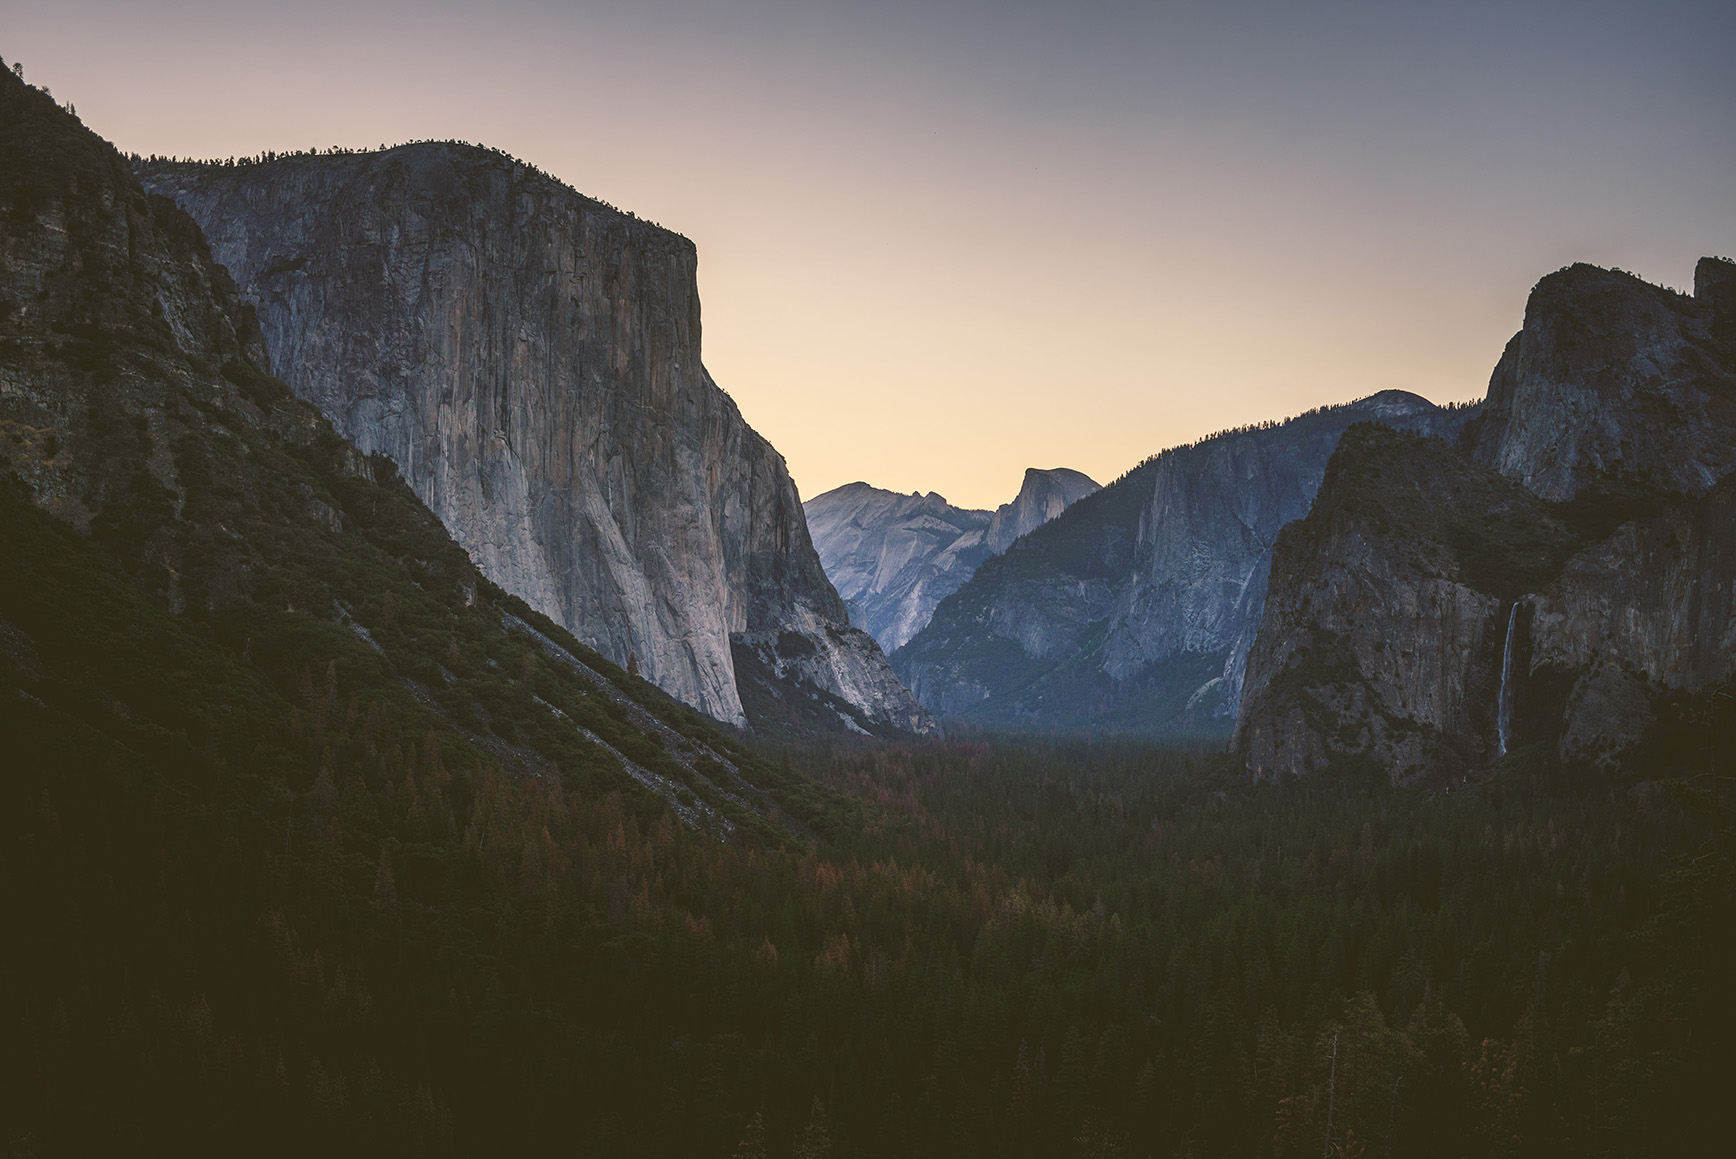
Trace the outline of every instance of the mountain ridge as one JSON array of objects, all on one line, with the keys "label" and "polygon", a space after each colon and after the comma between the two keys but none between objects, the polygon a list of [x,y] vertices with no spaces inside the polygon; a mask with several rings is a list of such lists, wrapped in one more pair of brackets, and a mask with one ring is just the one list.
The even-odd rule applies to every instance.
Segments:
[{"label": "mountain ridge", "polygon": [[1736,264],[1708,257],[1697,265],[1693,297],[1582,263],[1542,278],[1528,300],[1524,324],[1492,372],[1487,405],[1450,450],[1359,431],[1336,451],[1319,502],[1281,536],[1271,598],[1249,661],[1248,688],[1233,743],[1255,777],[1300,776],[1355,767],[1403,783],[1433,783],[1485,773],[1516,750],[1532,744],[1567,766],[1610,766],[1657,722],[1653,705],[1669,692],[1692,692],[1729,675],[1736,662],[1736,615],[1729,578],[1736,571],[1736,305],[1730,299]]},{"label": "mountain ridge", "polygon": [[857,482],[817,495],[804,504],[817,551],[828,574],[849,609],[852,622],[874,636],[889,653],[921,629],[941,598],[953,591],[990,554],[985,533],[992,517],[989,512],[955,507],[936,493],[903,495]]},{"label": "mountain ridge", "polygon": [[1319,408],[1289,420],[1227,431],[1152,456],[1101,491],[1085,498],[984,566],[937,609],[928,627],[892,655],[893,668],[936,715],[994,726],[1228,733],[1240,693],[1242,664],[1259,620],[1271,547],[1280,527],[1305,513],[1339,434],[1357,420],[1376,418],[1455,436],[1473,408],[1439,407],[1407,392],[1387,391],[1342,406]]},{"label": "mountain ridge", "polygon": [[[781,456],[752,429],[702,366],[695,249],[689,240],[600,203],[498,152],[438,141],[381,151],[295,155],[236,166],[140,162],[141,179],[191,212],[260,318],[263,339],[297,393],[314,401],[358,447],[387,455],[491,578],[572,629],[581,640],[719,719],[747,725],[741,684],[752,683],[760,710],[775,705],[778,731],[823,699],[807,722],[838,729],[840,704],[854,729],[897,732],[929,728],[926,714],[898,683],[873,640],[855,629],[814,554],[796,490]],[[794,632],[810,644],[798,658],[780,654],[777,641]]]},{"label": "mountain ridge", "polygon": [[889,655],[926,625],[937,603],[965,582],[986,557],[1004,552],[1014,540],[1057,515],[1080,498],[1100,488],[1086,474],[1065,468],[1028,468],[1015,498],[993,511],[956,508],[936,493],[903,495],[857,481],[824,493],[804,503],[822,564],[848,606],[853,623],[871,633]]},{"label": "mountain ridge", "polygon": [[[138,590],[122,601],[172,625],[250,681],[317,656],[404,714],[428,718],[503,767],[543,773],[556,752],[581,773],[623,789],[637,783],[691,821],[719,812],[713,790],[688,779],[705,753],[733,767],[747,752],[695,713],[630,676],[482,577],[384,456],[361,453],[272,374],[254,311],[213,256],[196,223],[168,198],[147,194],[116,151],[48,97],[7,73],[1,154],[11,162],[0,192],[11,210],[0,226],[0,454],[11,483],[9,515],[20,536],[46,547],[7,555],[13,567],[27,567],[40,555],[99,558]],[[54,590],[11,579],[7,588],[8,679],[30,685],[55,679],[51,650],[31,645],[20,607],[62,633]],[[479,657],[509,644],[546,652],[564,673],[539,701],[520,680],[481,680],[474,669],[499,670],[498,660]],[[159,706],[192,735],[223,733],[204,705]],[[119,624],[121,614],[92,606],[95,623]],[[257,740],[267,748],[280,740],[281,720]],[[138,715],[117,702],[110,709],[121,722]],[[128,695],[150,702],[153,693],[141,684]],[[54,521],[47,533],[32,511]]]},{"label": "mountain ridge", "polygon": [[1062,514],[1073,503],[1101,489],[1100,485],[1083,473],[1067,468],[1027,468],[1018,493],[1012,501],[997,508],[985,532],[986,543],[994,554],[1004,553],[1014,541]]}]

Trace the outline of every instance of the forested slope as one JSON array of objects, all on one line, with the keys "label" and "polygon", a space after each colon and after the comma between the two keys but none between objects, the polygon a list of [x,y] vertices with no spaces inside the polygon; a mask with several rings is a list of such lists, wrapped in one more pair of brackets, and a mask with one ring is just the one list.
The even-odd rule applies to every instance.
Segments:
[{"label": "forested slope", "polygon": [[[540,1004],[587,993],[547,957],[559,945],[615,953],[547,909],[588,846],[645,834],[635,850],[687,842],[765,849],[808,839],[841,811],[838,799],[769,765],[693,711],[621,671],[486,581],[381,458],[361,456],[268,372],[255,327],[191,221],[165,199],[145,196],[118,154],[9,70],[0,76],[0,762],[0,864],[7,882],[0,967],[7,1076],[0,1117],[55,1149],[82,1150],[140,1138],[305,1150],[322,1134],[357,1144],[374,1128],[404,1145],[451,1135],[450,1090],[519,1086],[504,1069],[522,1052],[514,1035]],[[520,950],[519,923],[535,930],[536,953]]]}]

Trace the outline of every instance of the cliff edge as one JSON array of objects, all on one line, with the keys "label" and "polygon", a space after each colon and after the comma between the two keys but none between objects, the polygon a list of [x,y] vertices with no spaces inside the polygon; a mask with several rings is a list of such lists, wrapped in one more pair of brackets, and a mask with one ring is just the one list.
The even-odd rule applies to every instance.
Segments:
[{"label": "cliff edge", "polygon": [[825,698],[818,722],[864,730],[923,730],[932,726],[869,636],[853,628],[811,545],[799,498],[782,457],[752,429],[702,365],[695,247],[685,238],[602,204],[503,154],[462,144],[426,143],[367,153],[290,156],[234,165],[145,163],[138,168],[146,188],[174,199],[199,223],[245,299],[256,305],[265,346],[283,379],[363,451],[385,453],[491,580],[569,628],[580,640],[718,719],[748,725],[737,662],[757,657],[756,689],[771,672],[773,699],[801,705]]},{"label": "cliff edge", "polygon": [[1569,764],[1609,765],[1646,735],[1662,694],[1697,689],[1736,672],[1736,279],[1736,265],[1704,258],[1692,298],[1620,273],[1577,264],[1541,280],[1530,297],[1523,325],[1494,369],[1483,414],[1466,425],[1455,447],[1366,428],[1354,428],[1337,448],[1314,507],[1278,538],[1265,612],[1250,656],[1235,744],[1256,777],[1360,771],[1402,783],[1458,780],[1533,744]]}]

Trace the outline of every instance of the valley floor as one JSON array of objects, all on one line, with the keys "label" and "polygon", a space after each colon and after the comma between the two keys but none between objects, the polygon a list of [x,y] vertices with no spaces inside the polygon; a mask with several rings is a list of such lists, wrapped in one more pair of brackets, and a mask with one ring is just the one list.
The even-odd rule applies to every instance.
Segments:
[{"label": "valley floor", "polygon": [[[329,769],[301,791],[311,816],[327,792],[350,837],[261,831],[255,789],[159,778],[77,730],[53,748],[30,734],[31,706],[10,695],[3,710],[12,747],[0,858],[9,889],[0,973],[8,1065],[0,1116],[16,1154],[62,1154],[143,1138],[182,1150],[403,1152],[736,1155],[1314,1155],[1330,1142],[1343,1155],[1685,1154],[1706,1136],[1730,1076],[1735,920],[1727,812],[1706,790],[1713,745],[1731,752],[1731,719],[1680,723],[1622,777],[1571,776],[1527,750],[1475,792],[1432,795],[1330,782],[1246,788],[1210,748],[998,738],[769,750],[785,777],[809,776],[813,844],[720,838],[679,824],[662,803],[564,782],[445,768],[438,744],[408,754],[400,783],[345,768],[369,710],[334,715],[322,744]],[[357,856],[358,835],[378,829],[380,855]]]}]

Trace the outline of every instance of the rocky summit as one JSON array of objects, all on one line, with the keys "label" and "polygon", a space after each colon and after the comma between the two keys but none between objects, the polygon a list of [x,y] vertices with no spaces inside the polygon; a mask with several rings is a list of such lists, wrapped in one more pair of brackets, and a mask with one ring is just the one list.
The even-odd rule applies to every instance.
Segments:
[{"label": "rocky summit", "polygon": [[256,305],[264,344],[283,379],[361,450],[387,455],[488,577],[571,630],[582,641],[710,715],[728,722],[892,732],[930,728],[928,716],[896,679],[871,636],[853,628],[812,547],[796,488],[780,455],[752,429],[702,365],[695,247],[685,238],[593,200],[503,153],[457,144],[428,142],[375,152],[277,157],[241,164],[141,164],[145,187],[173,199],[199,223],[245,300]]},{"label": "rocky summit", "polygon": [[1689,297],[1626,275],[1578,264],[1543,279],[1531,294],[1523,326],[1495,368],[1483,414],[1466,425],[1456,448],[1369,428],[1353,429],[1337,450],[1311,513],[1279,538],[1265,617],[1250,657],[1235,743],[1251,771],[1262,778],[1350,770],[1407,783],[1457,781],[1533,745],[1570,764],[1607,764],[1640,740],[1654,723],[1658,699],[1726,678],[1736,662],[1736,306],[1736,264],[1704,258]]},{"label": "rocky summit", "polygon": [[1015,539],[1054,518],[1079,499],[1101,488],[1087,476],[1071,469],[1027,469],[1019,495],[993,512],[954,507],[936,493],[903,495],[858,482],[834,489],[806,502],[805,508],[814,543],[827,573],[845,601],[853,623],[873,635],[889,655],[927,625],[938,603],[970,578],[982,561],[1007,549]]},{"label": "rocky summit", "polygon": [[1708,257],[1697,264],[1693,297],[1650,284],[1630,274],[1578,263],[1541,280],[1529,297],[1522,329],[1511,339],[1491,378],[1483,414],[1467,434],[1470,459],[1517,480],[1543,499],[1562,502],[1619,475],[1671,493],[1700,496],[1736,470],[1736,374],[1730,362],[1732,331],[1736,323],[1736,264]]},{"label": "rocky summit", "polygon": [[986,529],[986,541],[991,553],[1002,554],[1018,539],[1060,515],[1077,501],[1100,490],[1101,486],[1083,473],[1065,468],[1044,469],[1028,468],[1019,492],[1013,501],[997,508]]},{"label": "rocky summit", "polygon": [[1156,455],[1113,484],[1081,500],[980,567],[972,579],[939,605],[929,626],[892,655],[894,666],[923,703],[939,715],[999,726],[1147,731],[1227,731],[1240,697],[1243,663],[1263,609],[1271,550],[1281,526],[1306,514],[1339,437],[1355,422],[1372,421],[1433,435],[1455,436],[1473,409],[1436,406],[1415,395],[1390,390],[1350,404],[1321,409],[1285,422],[1228,432]]},{"label": "rocky summit", "polygon": [[889,654],[924,627],[938,602],[960,586],[990,554],[985,533],[992,516],[986,511],[956,508],[936,493],[903,495],[857,481],[807,500],[805,509],[814,544],[827,573],[846,603],[853,624],[871,633]]}]

